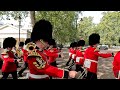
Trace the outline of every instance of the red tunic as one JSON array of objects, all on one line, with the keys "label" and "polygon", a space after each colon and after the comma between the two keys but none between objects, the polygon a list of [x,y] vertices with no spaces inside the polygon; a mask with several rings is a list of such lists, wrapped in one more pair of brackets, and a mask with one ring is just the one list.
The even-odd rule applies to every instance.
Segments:
[{"label": "red tunic", "polygon": [[[41,58],[38,59],[37,57],[29,57],[27,58],[28,62],[28,65],[30,72],[29,78],[32,78],[37,79],[35,78],[39,79],[37,78],[40,77],[41,79],[41,77],[46,77],[49,76],[47,75],[54,77],[63,78],[65,75],[65,71],[61,69],[59,69],[56,67],[54,67],[49,64],[48,64],[46,55],[44,53],[37,50],[37,51]],[[41,69],[41,64],[43,66]],[[39,63],[37,62],[40,61]],[[40,76],[38,75],[42,75],[41,76]]]},{"label": "red tunic", "polygon": [[76,61],[75,59],[76,64],[83,65],[84,61],[84,56],[83,52],[80,51],[82,50],[77,49],[76,52]]},{"label": "red tunic", "polygon": [[50,63],[54,62],[59,55],[58,52],[60,52],[56,49],[58,48],[51,48],[53,49],[44,50],[44,51],[48,57],[48,62]]},{"label": "red tunic", "polygon": [[[116,75],[120,74],[119,71],[120,73],[120,50],[115,56],[113,62],[113,69],[114,75],[117,79],[119,77]],[[119,78],[120,80],[120,77]]]},{"label": "red tunic", "polygon": [[98,58],[99,56],[105,58],[111,57],[113,55],[110,53],[102,53],[94,47],[91,46],[87,48],[84,55],[85,58],[84,65],[87,69],[89,71],[93,73],[97,73],[97,68]]},{"label": "red tunic", "polygon": [[73,59],[74,61],[76,57],[75,58],[76,54],[76,50],[72,48],[70,48],[69,51],[69,58]]},{"label": "red tunic", "polygon": [[28,52],[27,50],[23,49],[22,48],[23,54],[23,58],[24,62],[27,62]]},{"label": "red tunic", "polygon": [[5,55],[5,53],[2,53],[3,63],[4,61],[2,68],[2,72],[12,72],[17,71],[17,67],[14,61],[14,53],[11,51],[7,51]]}]

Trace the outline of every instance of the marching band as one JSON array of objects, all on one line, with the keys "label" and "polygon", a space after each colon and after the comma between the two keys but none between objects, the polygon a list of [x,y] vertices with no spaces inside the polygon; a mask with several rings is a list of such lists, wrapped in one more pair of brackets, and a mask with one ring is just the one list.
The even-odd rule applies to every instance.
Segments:
[{"label": "marching band", "polygon": [[[120,52],[118,52],[115,56],[115,58],[113,53],[104,53],[97,49],[97,44],[98,46],[100,42],[100,38],[99,34],[95,33],[92,33],[89,37],[89,47],[85,49],[84,47],[85,43],[85,42],[83,39],[76,42],[72,42],[70,45],[69,50],[69,56],[68,60],[66,64],[67,70],[66,69],[58,68],[57,65],[56,59],[64,56],[61,50],[58,49],[57,46],[55,39],[53,39],[52,34],[53,27],[49,21],[42,19],[35,23],[35,24],[32,31],[31,36],[30,38],[27,38],[25,42],[21,42],[20,41],[19,46],[15,51],[16,42],[15,38],[11,37],[5,38],[5,40],[3,42],[3,47],[4,49],[1,54],[0,61],[2,61],[1,68],[2,72],[2,76],[3,75],[1,79],[7,79],[9,74],[12,74],[13,79],[18,79],[18,77],[23,77],[23,73],[28,67],[29,73],[26,75],[28,75],[28,79],[50,79],[57,78],[66,79],[70,78],[75,79],[89,79],[89,80],[93,79],[97,79],[97,67],[99,63],[98,62],[98,57],[108,58],[109,57],[114,57],[113,66],[113,70],[114,74],[117,79],[120,79],[120,62],[119,58],[120,56]],[[19,68],[19,63],[23,61],[23,65],[20,67]],[[75,65],[75,69],[71,68]],[[16,69],[20,68],[20,70],[19,71]]]}]

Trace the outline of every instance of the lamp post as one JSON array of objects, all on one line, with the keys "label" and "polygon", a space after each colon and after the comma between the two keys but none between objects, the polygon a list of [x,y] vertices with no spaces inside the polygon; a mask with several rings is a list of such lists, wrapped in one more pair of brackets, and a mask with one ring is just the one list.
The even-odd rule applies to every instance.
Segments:
[{"label": "lamp post", "polygon": [[19,14],[19,43],[20,41],[20,34],[21,22],[21,18]]}]

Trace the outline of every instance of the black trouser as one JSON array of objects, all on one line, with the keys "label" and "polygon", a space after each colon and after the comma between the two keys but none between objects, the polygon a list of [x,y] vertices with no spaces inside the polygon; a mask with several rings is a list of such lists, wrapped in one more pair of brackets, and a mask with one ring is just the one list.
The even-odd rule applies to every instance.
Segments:
[{"label": "black trouser", "polygon": [[83,72],[85,70],[81,67],[83,66],[81,65],[76,64],[76,70],[74,70],[78,72],[79,71]]},{"label": "black trouser", "polygon": [[0,79],[7,79],[9,74],[12,74],[12,78],[15,79],[17,79],[17,71],[13,71],[15,72],[2,72],[3,77]]},{"label": "black trouser", "polygon": [[86,71],[85,70],[87,69],[83,69],[82,66],[83,65],[80,65],[76,64],[76,70],[75,71],[79,72],[80,71],[83,77],[84,80],[86,77]]},{"label": "black trouser", "polygon": [[72,60],[72,64],[69,66],[68,70],[71,71],[73,66],[74,66],[75,63],[73,59],[70,60]]},{"label": "black trouser", "polygon": [[23,66],[18,73],[19,75],[23,75],[21,74],[27,69],[28,65],[28,63],[26,62],[24,62]]},{"label": "black trouser", "polygon": [[66,66],[68,66],[71,60],[71,59],[70,57],[66,64]]},{"label": "black trouser", "polygon": [[86,79],[90,80],[93,79],[97,79],[97,75],[98,74],[94,73],[88,71]]}]

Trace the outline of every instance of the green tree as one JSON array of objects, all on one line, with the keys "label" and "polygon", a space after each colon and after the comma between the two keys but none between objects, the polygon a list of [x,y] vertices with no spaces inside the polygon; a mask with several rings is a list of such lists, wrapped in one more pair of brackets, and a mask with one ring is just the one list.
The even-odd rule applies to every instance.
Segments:
[{"label": "green tree", "polygon": [[[27,17],[29,12],[27,11],[0,11],[0,19],[5,19],[10,20],[8,19],[12,18],[16,20],[20,19],[19,18],[19,15],[23,21],[26,17]],[[6,16],[6,18],[2,18],[5,16]]]},{"label": "green tree", "polygon": [[85,40],[87,45],[88,45],[88,38],[90,34],[96,32],[95,25],[93,22],[93,17],[83,17],[82,20],[79,21],[78,28],[78,32],[77,36],[79,36],[79,39],[82,38]]},{"label": "green tree", "polygon": [[45,19],[50,21],[52,23],[53,27],[53,36],[57,42],[61,44],[65,44],[69,42],[73,42],[72,41],[77,39],[77,35],[76,35],[78,31],[76,29],[76,22],[78,15],[80,12],[70,11],[37,11],[36,14],[36,21],[41,19]]},{"label": "green tree", "polygon": [[99,33],[101,37],[101,44],[106,44],[113,45],[116,44],[114,45],[119,45],[118,41],[119,39],[120,31],[119,33],[120,25],[119,27],[120,21],[120,13],[118,12],[114,12],[110,11],[112,12],[108,11],[110,12],[105,12],[104,11],[103,16],[100,23],[98,24],[97,28],[99,29]]}]

